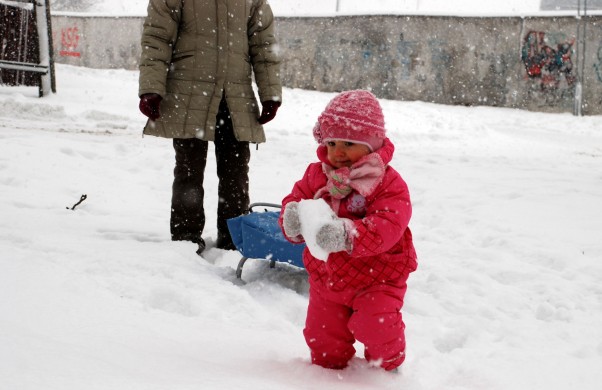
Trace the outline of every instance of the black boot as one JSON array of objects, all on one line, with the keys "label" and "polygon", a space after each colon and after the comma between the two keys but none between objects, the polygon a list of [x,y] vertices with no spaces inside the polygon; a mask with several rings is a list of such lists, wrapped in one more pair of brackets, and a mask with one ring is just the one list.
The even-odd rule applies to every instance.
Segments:
[{"label": "black boot", "polygon": [[198,242],[198,248],[196,252],[196,254],[200,256],[205,249],[206,247],[205,241],[201,238],[200,239]]},{"label": "black boot", "polygon": [[233,242],[229,233],[225,234],[222,234],[218,233],[218,237],[216,241],[216,247],[220,249],[229,250],[235,250],[237,249]]}]

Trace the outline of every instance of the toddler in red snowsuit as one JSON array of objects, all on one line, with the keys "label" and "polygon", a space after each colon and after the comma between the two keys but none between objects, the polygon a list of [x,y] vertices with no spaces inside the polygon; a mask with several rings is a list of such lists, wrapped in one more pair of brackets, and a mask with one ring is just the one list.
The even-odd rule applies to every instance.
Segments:
[{"label": "toddler in red snowsuit", "polygon": [[309,165],[302,179],[295,184],[291,193],[284,198],[279,223],[287,239],[293,242],[304,242],[300,202],[309,199],[323,199],[333,211],[333,217],[315,230],[315,236],[310,239],[327,253],[327,261],[320,260],[306,248],[303,254],[304,264],[309,274],[310,287],[308,308],[304,335],[311,352],[312,363],[329,368],[344,369],[355,354],[354,344],[356,340],[365,346],[364,356],[370,362],[387,370],[395,370],[405,359],[405,328],[401,313],[408,275],[417,268],[416,254],[408,225],[412,209],[407,185],[396,170],[389,165],[395,148],[386,135],[383,112],[377,98],[367,90],[344,91],[330,101],[314,127],[313,134],[319,144],[317,154],[319,161]]}]

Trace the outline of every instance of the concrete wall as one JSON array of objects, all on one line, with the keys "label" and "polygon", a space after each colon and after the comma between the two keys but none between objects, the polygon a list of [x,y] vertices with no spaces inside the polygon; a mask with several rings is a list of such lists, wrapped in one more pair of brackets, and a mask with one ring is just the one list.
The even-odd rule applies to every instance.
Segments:
[{"label": "concrete wall", "polygon": [[[286,87],[332,91],[360,88],[371,89],[378,97],[401,100],[418,100],[445,104],[486,105],[518,108],[544,112],[573,112],[578,70],[583,72],[582,112],[586,115],[602,115],[602,16],[575,17],[544,17],[524,18],[512,17],[478,18],[421,16],[340,16],[329,18],[277,18],[277,30],[283,57],[282,80]],[[136,69],[140,53],[140,41],[143,18],[117,18],[52,16],[56,62],[96,68],[115,68]]]},{"label": "concrete wall", "polygon": [[144,19],[140,17],[98,17],[60,16],[52,15],[52,31],[55,62],[60,63],[93,68],[126,69],[137,69],[141,52],[140,38]]}]

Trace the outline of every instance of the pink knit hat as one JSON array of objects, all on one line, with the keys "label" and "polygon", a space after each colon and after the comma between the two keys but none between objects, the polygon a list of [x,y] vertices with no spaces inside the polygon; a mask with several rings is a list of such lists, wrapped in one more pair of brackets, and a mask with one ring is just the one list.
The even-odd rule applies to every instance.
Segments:
[{"label": "pink knit hat", "polygon": [[381,147],[386,136],[386,130],[384,126],[384,116],[380,105],[377,99],[371,92],[364,90],[343,91],[330,101],[320,116],[313,130],[314,137],[318,143],[323,144],[332,140],[343,140],[367,145],[372,152]]}]

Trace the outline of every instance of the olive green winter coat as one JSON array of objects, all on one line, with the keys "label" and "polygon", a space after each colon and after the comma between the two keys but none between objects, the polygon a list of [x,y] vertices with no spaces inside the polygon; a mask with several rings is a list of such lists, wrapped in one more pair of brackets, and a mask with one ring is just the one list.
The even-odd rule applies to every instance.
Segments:
[{"label": "olive green winter coat", "polygon": [[139,96],[146,93],[157,93],[163,97],[160,108],[161,116],[157,121],[148,121],[144,130],[145,134],[169,138],[197,138],[210,141],[214,141],[216,116],[223,93],[226,98],[231,113],[236,139],[257,143],[266,141],[263,128],[257,121],[261,108],[258,104],[252,87],[253,73],[261,103],[268,100],[281,101],[280,62],[274,31],[274,18],[270,7],[266,0],[150,0],[142,34],[142,54],[140,63]]}]

